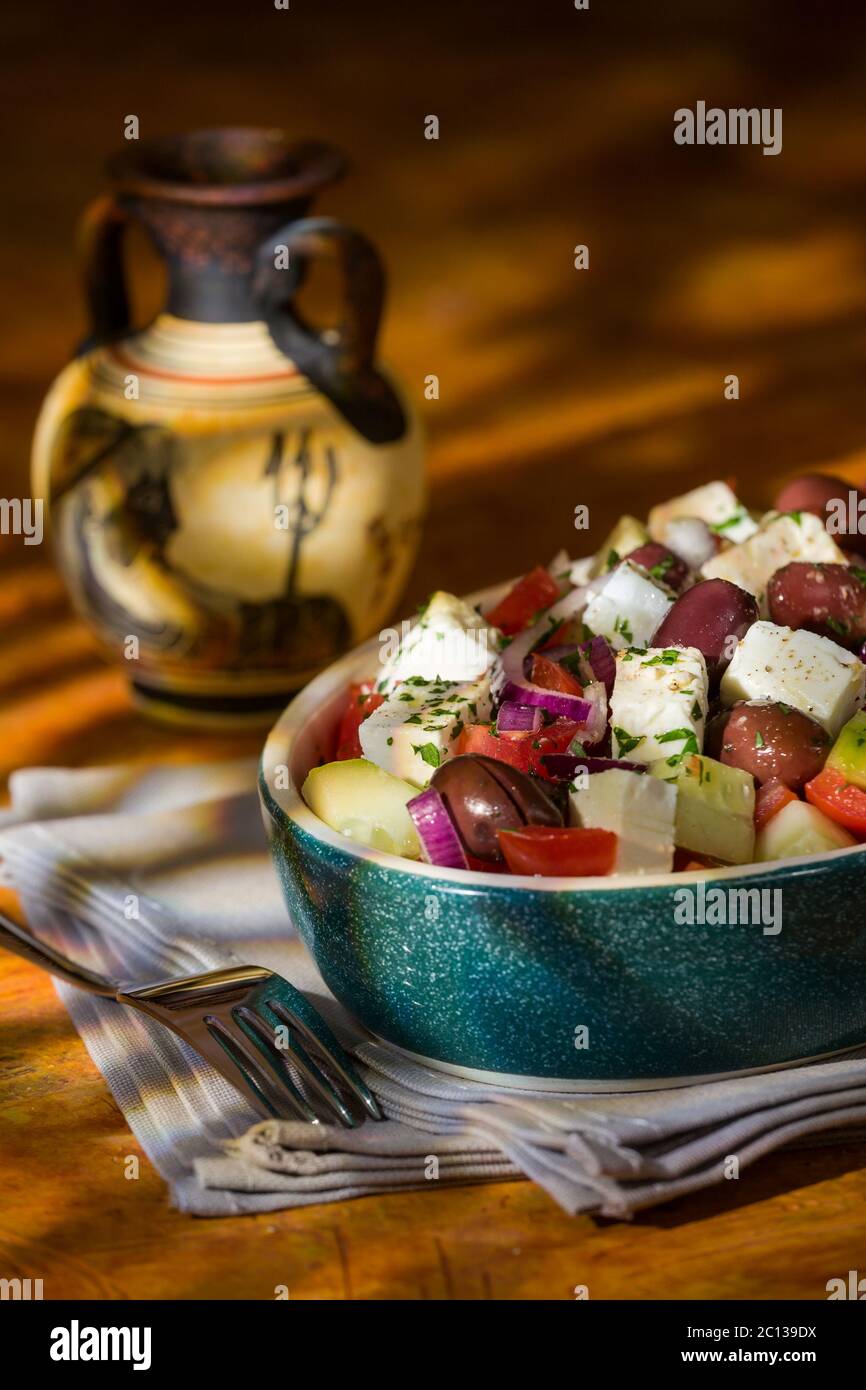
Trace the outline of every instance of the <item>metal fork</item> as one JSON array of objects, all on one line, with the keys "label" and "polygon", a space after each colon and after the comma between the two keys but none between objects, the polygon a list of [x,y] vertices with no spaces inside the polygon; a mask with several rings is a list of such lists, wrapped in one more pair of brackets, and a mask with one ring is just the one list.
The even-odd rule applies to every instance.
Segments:
[{"label": "metal fork", "polygon": [[300,992],[278,975],[260,966],[241,965],[123,990],[41,942],[7,916],[0,914],[0,946],[82,989],[132,1007],[165,1026],[190,1045],[266,1118],[296,1118],[312,1123],[337,1123],[353,1129],[369,1118],[383,1119],[379,1106],[319,1013]]}]

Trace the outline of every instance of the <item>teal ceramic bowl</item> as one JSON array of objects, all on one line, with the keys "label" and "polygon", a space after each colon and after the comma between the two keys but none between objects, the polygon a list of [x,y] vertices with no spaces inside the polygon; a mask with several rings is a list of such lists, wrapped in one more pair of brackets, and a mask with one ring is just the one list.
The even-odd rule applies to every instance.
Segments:
[{"label": "teal ceramic bowl", "polygon": [[[650,1089],[830,1057],[866,1044],[866,847],[725,870],[610,879],[543,879],[437,869],[357,846],[323,824],[304,804],[299,792],[309,768],[327,759],[348,684],[376,671],[375,640],[329,668],[294,699],[271,732],[261,760],[260,792],[271,849],[289,911],[330,990],[372,1033],[435,1068],[508,1086],[558,1090]],[[491,601],[498,591],[472,597]]]}]

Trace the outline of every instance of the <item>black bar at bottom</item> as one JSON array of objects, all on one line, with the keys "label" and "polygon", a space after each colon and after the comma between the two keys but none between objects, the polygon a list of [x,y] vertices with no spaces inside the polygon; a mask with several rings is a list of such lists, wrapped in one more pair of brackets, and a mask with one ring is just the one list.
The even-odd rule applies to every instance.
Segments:
[{"label": "black bar at bottom", "polygon": [[[854,1364],[862,1344],[865,1310],[853,1305],[866,1300],[866,1279],[861,1294],[811,1302],[616,1302],[577,1298],[502,1304],[488,1302],[399,1304],[400,1336],[393,1338],[395,1305],[298,1300],[293,1308],[290,1289],[270,1301],[231,1301],[217,1316],[214,1302],[62,1302],[4,1299],[0,1305],[0,1322],[13,1337],[16,1362],[44,1375],[64,1377],[84,1373],[91,1379],[104,1367],[114,1373],[164,1374],[168,1370],[219,1376],[220,1385],[235,1371],[246,1384],[259,1367],[271,1382],[278,1375],[301,1376],[304,1365],[325,1370],[343,1322],[352,1341],[339,1343],[344,1349],[367,1347],[367,1355],[346,1357],[343,1376],[354,1367],[368,1379],[378,1359],[382,1376],[411,1372],[399,1348],[417,1315],[419,1335],[424,1337],[424,1374],[427,1381],[440,1356],[444,1373],[453,1372],[472,1344],[490,1376],[491,1361],[507,1353],[517,1334],[531,1357],[558,1346],[557,1363],[571,1363],[576,1381],[591,1367],[614,1373],[632,1370],[648,1374],[713,1365],[783,1367],[795,1365],[820,1369],[823,1376]],[[465,1335],[457,1342],[441,1333],[452,1320]],[[555,1336],[555,1344],[538,1340]]]}]

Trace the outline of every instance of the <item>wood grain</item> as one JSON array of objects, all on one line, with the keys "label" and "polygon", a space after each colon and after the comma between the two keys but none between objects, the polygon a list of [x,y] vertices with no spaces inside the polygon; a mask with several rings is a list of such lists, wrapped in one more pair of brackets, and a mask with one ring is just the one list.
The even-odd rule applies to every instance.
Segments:
[{"label": "wood grain", "polygon": [[[384,347],[420,406],[430,439],[431,515],[406,608],[439,583],[464,592],[585,543],[571,527],[576,504],[589,505],[594,543],[624,508],[639,514],[653,501],[713,476],[737,475],[748,502],[768,502],[778,478],[805,466],[833,466],[853,480],[866,475],[863,386],[866,363],[866,154],[862,23],[853,14],[794,21],[788,5],[735,3],[696,19],[693,4],[540,7],[503,0],[497,6],[293,3],[290,10],[209,3],[206,14],[157,0],[121,43],[116,12],[83,6],[71,27],[65,10],[52,1],[4,7],[6,50],[15,54],[4,98],[16,127],[0,169],[0,263],[7,330],[0,338],[0,462],[6,496],[25,494],[28,443],[39,401],[81,332],[72,227],[132,111],[147,134],[219,123],[276,124],[346,146],[357,172],[321,206],[366,230],[380,245],[392,279]],[[272,1298],[279,1283],[296,1299],[569,1299],[579,1283],[595,1298],[824,1298],[827,1279],[861,1266],[866,1245],[866,1147],[796,1151],[765,1160],[735,1181],[622,1224],[569,1218],[530,1183],[409,1193],[255,1218],[196,1221],[169,1210],[161,1182],[143,1157],[138,1180],[124,1179],[124,1158],[139,1151],[46,979],[11,958],[0,960],[0,1272],[44,1278],[46,1298]],[[0,536],[0,772],[25,764],[198,758],[255,744],[147,727],[133,712],[120,673],[103,667],[66,605],[46,554]],[[721,105],[782,105],[786,144],[776,160],[753,149],[677,149],[671,138],[673,110],[703,95]],[[142,321],[160,300],[161,272],[136,242],[135,300]],[[440,114],[441,140],[422,139],[426,113]],[[590,271],[573,270],[575,244],[590,245]],[[740,375],[740,400],[724,400],[724,376]],[[440,400],[424,401],[424,377],[440,376]]]}]

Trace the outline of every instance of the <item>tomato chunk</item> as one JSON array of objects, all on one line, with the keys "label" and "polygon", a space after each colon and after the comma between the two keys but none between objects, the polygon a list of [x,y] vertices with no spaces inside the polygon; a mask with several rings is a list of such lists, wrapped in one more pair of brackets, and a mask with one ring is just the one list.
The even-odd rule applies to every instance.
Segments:
[{"label": "tomato chunk", "polygon": [[857,838],[866,838],[866,792],[846,781],[843,775],[834,769],[825,767],[819,775],[805,785],[806,799],[831,819],[843,826]]},{"label": "tomato chunk", "polygon": [[368,684],[357,683],[350,686],[347,703],[342,715],[337,734],[335,760],[359,758],[363,756],[359,736],[359,726],[367,716],[384,702],[385,696],[372,690]]},{"label": "tomato chunk", "polygon": [[498,831],[498,839],[510,871],[515,874],[569,877],[607,875],[613,870],[616,857],[618,836],[614,832],[600,829],[530,826],[517,830]]},{"label": "tomato chunk", "polygon": [[754,823],[756,830],[762,829],[772,817],[792,801],[798,799],[795,792],[782,782],[776,779],[772,779],[758,786],[755,799]]},{"label": "tomato chunk", "polygon": [[581,696],[584,692],[582,686],[575,677],[557,662],[536,651],[532,657],[531,678],[533,683],[549,690]]},{"label": "tomato chunk", "polygon": [[457,755],[478,754],[503,761],[525,773],[530,773],[533,753],[532,744],[537,736],[531,731],[516,731],[498,734],[492,723],[466,725],[461,733],[456,748]]},{"label": "tomato chunk", "polygon": [[543,746],[540,752],[540,757],[547,754],[562,753],[566,752],[574,738],[581,740],[585,732],[583,725],[564,717],[558,717],[540,731],[538,740]]},{"label": "tomato chunk", "polygon": [[497,627],[506,635],[512,636],[528,628],[541,611],[551,606],[559,598],[559,587],[547,570],[539,566],[516,582],[512,588],[486,616],[487,622]]},{"label": "tomato chunk", "polygon": [[491,723],[467,725],[462,731],[455,752],[459,754],[479,754],[503,761],[523,772],[553,780],[542,760],[546,755],[565,752],[574,738],[580,738],[582,726],[571,720],[558,718],[538,732],[520,731],[498,733]]}]

